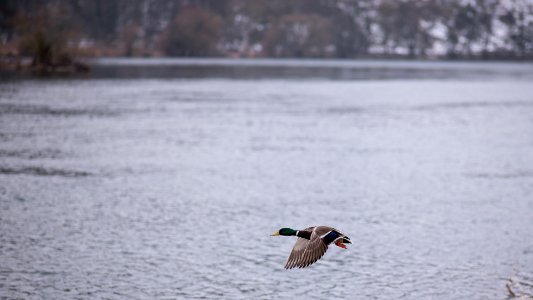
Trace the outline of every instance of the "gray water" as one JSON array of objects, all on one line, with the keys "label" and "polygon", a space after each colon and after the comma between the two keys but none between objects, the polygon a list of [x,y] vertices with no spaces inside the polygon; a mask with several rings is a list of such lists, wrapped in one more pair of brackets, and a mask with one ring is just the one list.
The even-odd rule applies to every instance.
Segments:
[{"label": "gray water", "polygon": [[[169,61],[110,60],[97,62],[91,74],[72,79],[5,78],[0,84],[0,299],[180,299],[203,298],[244,299],[507,299],[506,280],[514,275],[522,282],[533,281],[533,64],[420,63],[408,62],[353,63],[300,61]],[[282,226],[299,229],[315,225],[331,225],[346,233],[355,243],[345,250],[332,246],[321,260],[307,269],[285,270],[283,266],[296,239],[269,235]]]}]

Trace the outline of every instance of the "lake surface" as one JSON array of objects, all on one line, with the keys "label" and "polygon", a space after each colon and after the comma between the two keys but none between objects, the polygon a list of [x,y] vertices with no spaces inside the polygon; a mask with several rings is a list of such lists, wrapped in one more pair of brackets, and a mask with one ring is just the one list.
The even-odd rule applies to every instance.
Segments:
[{"label": "lake surface", "polygon": [[[46,79],[5,76],[0,84],[0,299],[182,299],[203,298],[248,299],[508,299],[506,284],[510,277],[524,283],[533,282],[533,64],[515,63],[468,63],[236,60],[95,60],[92,73],[71,79],[58,77]],[[345,250],[332,246],[321,260],[306,269],[285,270],[283,266],[296,239],[269,235],[281,227],[300,229],[315,225],[331,225],[346,233],[355,243]]]}]

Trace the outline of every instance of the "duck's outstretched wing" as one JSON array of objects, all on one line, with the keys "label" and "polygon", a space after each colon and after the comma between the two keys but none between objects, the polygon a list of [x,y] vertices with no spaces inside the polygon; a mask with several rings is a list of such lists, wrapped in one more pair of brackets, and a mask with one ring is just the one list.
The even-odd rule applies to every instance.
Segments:
[{"label": "duck's outstretched wing", "polygon": [[293,248],[285,265],[285,268],[288,269],[298,266],[298,263],[309,243],[309,240],[302,238],[298,238]]},{"label": "duck's outstretched wing", "polygon": [[290,269],[296,267],[303,268],[308,266],[312,264],[322,257],[328,249],[328,245],[324,242],[321,236],[331,230],[324,227],[326,226],[318,226],[313,229],[309,240],[301,238],[298,238],[293,248],[285,266],[286,269]]}]

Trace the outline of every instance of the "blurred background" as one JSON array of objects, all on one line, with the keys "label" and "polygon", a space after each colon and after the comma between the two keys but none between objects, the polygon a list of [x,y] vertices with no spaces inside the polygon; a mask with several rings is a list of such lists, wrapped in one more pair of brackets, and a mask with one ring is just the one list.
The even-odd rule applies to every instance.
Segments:
[{"label": "blurred background", "polygon": [[174,1],[158,0],[107,1],[45,0],[4,0],[0,5],[0,54],[5,55],[29,54],[45,44],[53,44],[51,56],[56,56],[65,51],[87,56],[134,56],[138,57],[169,56],[272,57],[338,58],[398,57],[413,58],[523,59],[533,57],[533,21],[532,2],[528,0],[416,1],[289,1],[193,0]]},{"label": "blurred background", "polygon": [[[528,0],[428,1],[269,1],[63,0],[59,1],[5,0],[0,2],[0,299],[531,299],[533,292],[533,25],[533,2]],[[296,239],[269,235],[281,227],[300,229],[317,225],[335,226],[354,241],[347,250],[332,246],[321,260],[306,269],[287,270],[283,267]]]}]

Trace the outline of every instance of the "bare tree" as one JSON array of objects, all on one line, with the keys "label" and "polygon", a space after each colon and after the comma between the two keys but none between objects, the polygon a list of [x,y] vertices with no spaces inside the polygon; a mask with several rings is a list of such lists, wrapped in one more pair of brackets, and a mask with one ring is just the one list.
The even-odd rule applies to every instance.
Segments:
[{"label": "bare tree", "polygon": [[221,27],[222,21],[220,17],[213,12],[197,7],[188,7],[180,12],[172,23],[170,23],[163,37],[162,46],[166,54],[173,56],[213,56],[219,53],[217,46],[221,36]]}]

